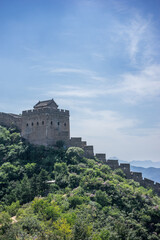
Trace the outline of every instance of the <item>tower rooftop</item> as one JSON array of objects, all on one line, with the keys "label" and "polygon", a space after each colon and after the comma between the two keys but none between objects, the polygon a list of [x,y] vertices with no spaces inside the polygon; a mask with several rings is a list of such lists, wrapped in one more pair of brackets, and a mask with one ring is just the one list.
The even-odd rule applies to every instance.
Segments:
[{"label": "tower rooftop", "polygon": [[45,108],[50,108],[57,109],[58,107],[58,106],[54,100],[52,98],[51,100],[39,101],[35,106],[34,104],[34,109]]}]

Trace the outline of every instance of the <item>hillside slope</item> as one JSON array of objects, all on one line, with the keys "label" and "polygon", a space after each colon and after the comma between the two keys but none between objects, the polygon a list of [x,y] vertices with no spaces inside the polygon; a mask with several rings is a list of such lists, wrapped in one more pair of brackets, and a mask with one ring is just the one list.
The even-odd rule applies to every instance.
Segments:
[{"label": "hillside slope", "polygon": [[[0,208],[0,239],[5,240],[36,240],[57,240],[61,239],[66,240],[116,240],[120,239],[133,240],[156,240],[160,239],[160,198],[154,195],[151,189],[145,189],[132,180],[127,180],[123,172],[119,169],[113,171],[107,166],[96,160],[84,158],[82,149],[73,147],[66,150],[62,147],[62,144],[57,144],[57,150],[51,148],[37,147],[24,143],[19,134],[13,129],[8,130],[0,126],[0,199],[1,203]],[[51,184],[47,184],[47,180],[55,179],[55,183]],[[14,223],[12,224],[11,217],[14,217]]]}]

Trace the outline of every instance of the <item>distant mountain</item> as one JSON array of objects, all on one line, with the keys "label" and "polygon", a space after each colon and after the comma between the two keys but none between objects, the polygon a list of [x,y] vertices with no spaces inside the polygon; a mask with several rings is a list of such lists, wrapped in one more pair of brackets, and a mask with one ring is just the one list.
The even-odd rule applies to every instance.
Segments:
[{"label": "distant mountain", "polygon": [[130,162],[125,161],[121,160],[118,161],[121,163],[130,163],[131,167],[131,171],[138,172],[142,172],[143,179],[144,177],[160,183],[160,162],[154,162],[150,160],[141,161],[135,160],[134,160]]},{"label": "distant mountain", "polygon": [[150,160],[141,161],[135,160],[134,160],[130,162],[131,165],[139,167],[150,168],[151,167],[156,168],[160,168],[160,162],[154,162]]},{"label": "distant mountain", "polygon": [[127,161],[120,160],[117,158],[118,159],[120,163],[129,163],[133,166],[147,168],[153,167],[154,168],[160,168],[160,162],[154,162],[150,160],[146,160],[142,161],[139,160]]},{"label": "distant mountain", "polygon": [[131,171],[138,172],[142,172],[143,179],[144,177],[152,180],[156,182],[159,182],[160,184],[160,168],[156,168],[152,167],[147,168],[132,166],[131,164]]}]

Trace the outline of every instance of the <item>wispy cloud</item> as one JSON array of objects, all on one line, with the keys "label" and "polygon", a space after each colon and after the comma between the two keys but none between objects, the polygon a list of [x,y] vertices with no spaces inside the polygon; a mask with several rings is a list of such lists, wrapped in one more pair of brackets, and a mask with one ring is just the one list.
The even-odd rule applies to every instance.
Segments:
[{"label": "wispy cloud", "polygon": [[126,1],[122,0],[121,1],[117,0],[113,0],[111,1],[113,6],[116,11],[122,13],[126,12],[127,9],[128,11],[128,7]]},{"label": "wispy cloud", "polygon": [[75,74],[84,75],[88,77],[93,80],[100,81],[106,81],[107,79],[107,78],[100,76],[94,71],[80,68],[51,68],[47,70],[49,71],[49,72],[53,74],[55,73],[60,74]]},{"label": "wispy cloud", "polygon": [[147,67],[141,71],[136,74],[127,73],[122,76],[122,78],[121,82],[108,91],[108,93],[113,94],[123,94],[123,98],[127,101],[131,103],[137,103],[139,100],[154,99],[160,95],[160,77],[159,79],[160,73],[160,65],[153,65],[148,67]]},{"label": "wispy cloud", "polygon": [[87,98],[94,98],[100,95],[102,95],[106,93],[106,91],[101,89],[92,88],[85,86],[87,87],[78,87],[71,85],[73,86],[69,85],[71,86],[62,86],[62,89],[58,91],[56,90],[57,91],[52,90],[47,92],[47,93],[45,94],[54,96],[59,97],[70,97]]},{"label": "wispy cloud", "polygon": [[[31,66],[30,68],[34,70],[39,71],[45,72],[51,75],[52,75],[56,74],[61,76],[62,75],[66,76],[69,75],[71,76],[72,73],[72,75],[74,74],[78,76],[84,76],[88,78],[88,80],[93,80],[102,82],[107,81],[107,77],[102,76],[98,73],[95,71],[88,69],[81,68],[75,67],[53,67],[48,65],[52,65],[52,63],[53,62],[49,63],[47,61],[47,66],[45,66],[46,64],[45,62],[43,66],[39,64]],[[53,64],[54,65],[56,65],[56,63]],[[59,63],[59,65],[61,64],[63,63]],[[66,63],[65,65],[67,65]]]},{"label": "wispy cloud", "polygon": [[[131,119],[123,117],[121,114],[115,111],[107,110],[98,110],[87,108],[83,108],[83,120],[82,119],[79,123],[79,125],[83,125],[82,128],[81,128],[82,130],[83,126],[87,126],[93,130],[93,128],[95,128],[95,126],[99,126],[97,130],[97,134],[100,136],[102,136],[107,133],[108,129],[121,130],[124,128],[131,128],[136,126],[139,122],[137,119]],[[94,132],[92,131],[91,130],[90,134],[94,134]],[[78,109],[78,111],[82,111],[81,109]],[[101,131],[98,131],[100,130],[101,128]]]},{"label": "wispy cloud", "polygon": [[70,73],[75,73],[87,75],[91,75],[94,73],[92,72],[84,69],[80,69],[76,68],[78,69],[74,68],[51,68],[50,71],[52,73],[67,73],[65,74]]},{"label": "wispy cloud", "polygon": [[103,61],[105,60],[105,56],[104,55],[100,53],[95,52],[93,53],[92,54],[92,55],[95,59]]},{"label": "wispy cloud", "polygon": [[52,90],[52,88],[50,85],[50,89],[45,92],[47,96],[63,97],[86,98],[95,98],[101,96],[109,95],[113,95],[117,97],[117,99],[121,98],[122,99],[129,103],[136,103],[148,99],[154,99],[160,95],[160,78],[159,80],[160,72],[160,65],[152,65],[141,70],[136,73],[126,73],[119,77],[119,81],[115,83],[104,81],[108,78],[101,79],[101,77],[92,76],[93,79],[102,81],[101,85],[97,82],[96,84],[89,83],[85,85],[80,86],[72,85],[57,85],[56,90]]},{"label": "wispy cloud", "polygon": [[121,41],[121,43],[124,43],[124,48],[128,54],[130,60],[132,65],[133,64],[139,66],[140,63],[142,67],[143,66],[152,62],[153,58],[153,57],[156,53],[154,47],[155,49],[155,45],[156,41],[154,31],[152,27],[152,24],[151,17],[148,17],[144,18],[140,16],[135,10],[131,15],[127,22],[123,23],[116,22],[113,28],[118,38],[118,41]]}]

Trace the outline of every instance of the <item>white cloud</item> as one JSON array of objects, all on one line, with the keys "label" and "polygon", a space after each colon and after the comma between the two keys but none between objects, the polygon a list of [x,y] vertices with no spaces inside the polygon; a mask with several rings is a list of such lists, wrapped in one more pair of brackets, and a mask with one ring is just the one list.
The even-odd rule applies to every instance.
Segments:
[{"label": "white cloud", "polygon": [[126,73],[120,76],[120,80],[116,83],[111,85],[111,82],[107,82],[107,78],[92,77],[98,81],[102,84],[96,83],[97,84],[89,83],[86,85],[82,85],[81,87],[73,85],[60,85],[56,87],[56,90],[52,90],[48,90],[46,94],[48,96],[62,97],[87,98],[95,98],[100,96],[111,95],[115,95],[118,99],[122,99],[129,103],[136,103],[147,99],[154,100],[154,98],[158,97],[160,93],[160,65],[152,65],[141,70],[136,73]]},{"label": "white cloud", "polygon": [[[87,125],[87,132],[90,132],[90,136],[92,136],[96,133],[94,132],[93,129],[98,126],[99,126],[97,130],[96,134],[99,136],[105,136],[109,129],[111,129],[114,131],[130,128],[133,128],[136,124],[137,126],[138,120],[136,119],[127,119],[123,117],[118,113],[114,111],[105,110],[101,111],[96,110],[92,110],[88,108],[83,108],[83,119],[80,120],[82,121],[78,121],[78,128],[82,130],[83,132],[83,127],[86,127]],[[78,108],[78,115],[82,112],[82,108]]]},{"label": "white cloud", "polygon": [[93,73],[89,71],[84,69],[72,68],[54,68],[50,69],[50,72],[53,73],[67,73],[65,74],[70,73],[75,73],[89,75],[93,74]]},{"label": "white cloud", "polygon": [[77,74],[77,75],[79,74],[84,75],[88,77],[89,77],[90,80],[102,81],[102,82],[107,80],[107,78],[100,76],[94,71],[80,68],[49,68],[51,69],[47,69],[47,71],[53,74]]},{"label": "white cloud", "polygon": [[104,92],[100,87],[100,89],[88,87],[82,86],[84,87],[79,87],[73,86],[69,85],[71,86],[62,86],[62,89],[58,91],[56,90],[57,91],[52,91],[52,90],[47,92],[47,95],[51,96],[60,97],[73,97],[77,98],[75,97],[82,98],[93,98],[98,96],[101,95],[105,94],[106,93],[105,89]]},{"label": "white cloud", "polygon": [[147,67],[143,70],[139,72],[136,74],[127,73],[122,76],[122,79],[120,83],[115,86],[113,87],[115,88],[110,89],[110,93],[117,94],[123,94],[123,99],[125,99],[129,102],[131,102],[135,103],[140,101],[141,100],[150,99],[154,100],[153,99],[159,96],[160,92],[160,77],[159,79],[160,73],[160,65],[154,65]]}]

